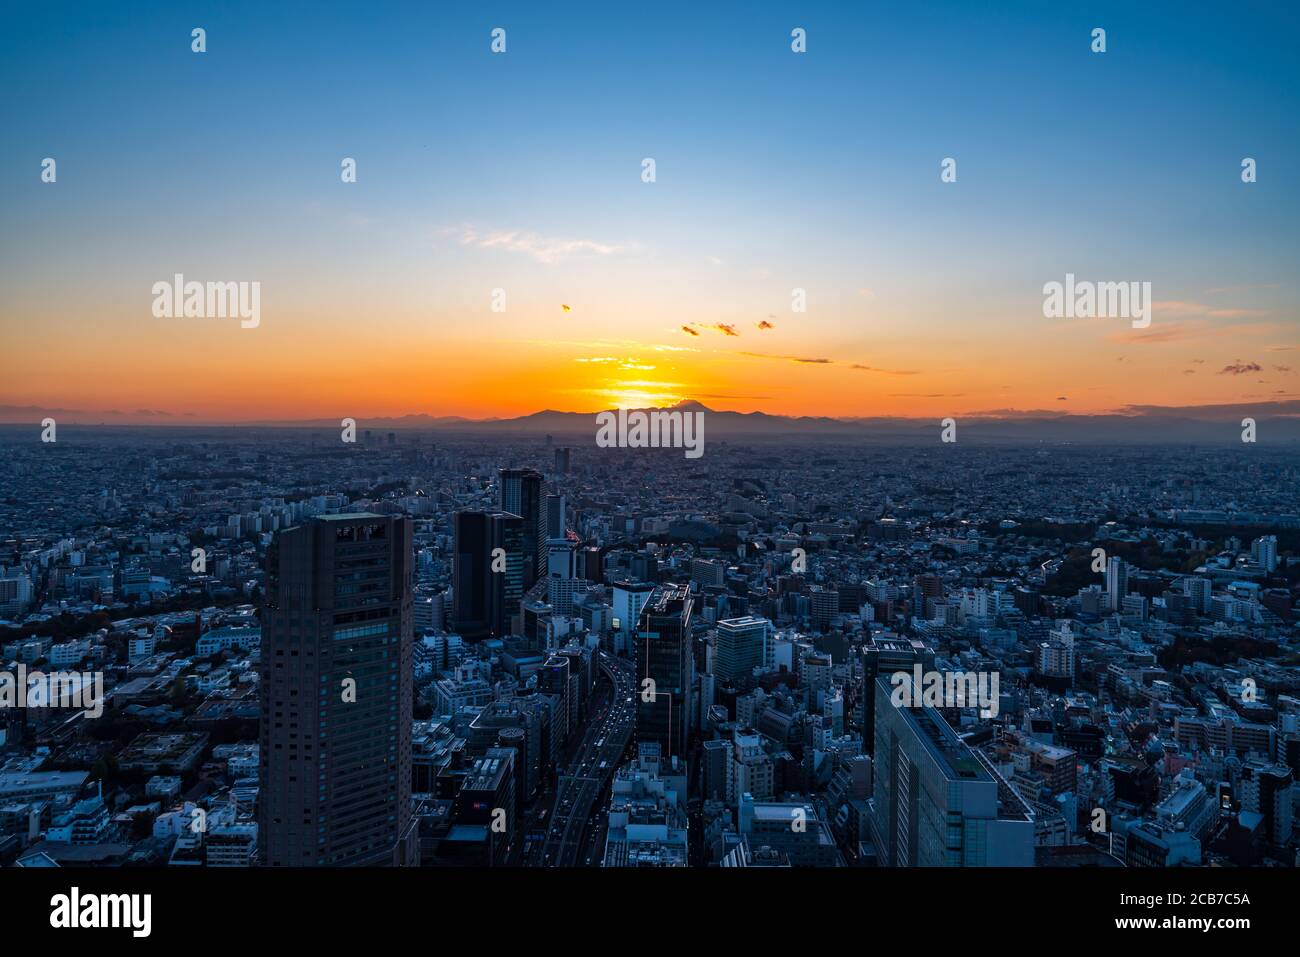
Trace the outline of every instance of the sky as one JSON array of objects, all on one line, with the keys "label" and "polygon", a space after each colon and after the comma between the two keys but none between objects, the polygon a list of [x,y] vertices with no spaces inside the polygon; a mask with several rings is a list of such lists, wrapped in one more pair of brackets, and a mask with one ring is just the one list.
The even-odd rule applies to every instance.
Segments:
[{"label": "sky", "polygon": [[[1300,18],[1295,5],[1040,3],[778,4],[304,4],[177,3],[5,5],[0,22],[0,419],[36,422],[46,410],[202,422],[416,414],[494,417],[701,401],[711,408],[799,415],[926,417],[1021,410],[1086,413],[1135,407],[1300,401],[1300,68],[1292,50]],[[1083,280],[1151,282],[1154,315],[1144,330],[1121,318],[1045,318],[1043,286],[1070,273]],[[152,287],[180,272],[188,281],[260,282],[261,320],[155,317]],[[192,28],[206,29],[206,53],[191,52]],[[1242,158],[1256,160],[1257,182],[1241,182]],[[1106,29],[1106,53],[1091,52],[1093,28]],[[356,160],[356,183],[341,182],[343,158]],[[805,29],[807,53],[791,51],[793,28]],[[956,182],[941,182],[943,159],[956,159]],[[41,182],[44,158],[56,159],[56,182]],[[490,50],[495,27],[506,30],[505,53]],[[643,159],[655,160],[655,181],[643,182]]]}]

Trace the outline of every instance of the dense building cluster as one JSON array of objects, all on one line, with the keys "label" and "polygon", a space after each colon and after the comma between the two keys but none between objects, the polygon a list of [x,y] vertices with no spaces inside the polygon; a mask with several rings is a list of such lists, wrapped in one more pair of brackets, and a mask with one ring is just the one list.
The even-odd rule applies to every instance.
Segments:
[{"label": "dense building cluster", "polygon": [[351,445],[312,429],[67,429],[56,444],[6,432],[0,446],[0,864],[225,866],[370,864],[592,866],[1136,866],[1296,864],[1300,821],[1300,456],[1287,450],[1025,446],[799,444],[796,439],[713,443],[699,460],[673,450],[596,447],[589,437],[362,431]]}]

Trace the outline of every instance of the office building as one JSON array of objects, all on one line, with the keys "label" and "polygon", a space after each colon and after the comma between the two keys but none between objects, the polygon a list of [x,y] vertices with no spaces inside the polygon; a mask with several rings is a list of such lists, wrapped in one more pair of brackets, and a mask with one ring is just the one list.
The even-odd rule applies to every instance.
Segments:
[{"label": "office building", "polygon": [[768,659],[768,645],[772,632],[772,626],[768,619],[752,616],[720,620],[715,631],[712,664],[712,674],[721,681],[739,682],[751,679],[754,669],[764,667]]},{"label": "office building", "polygon": [[365,513],[331,515],[279,531],[268,551],[261,651],[261,778],[258,846],[267,865],[277,866],[409,864],[417,861],[411,812],[412,647],[411,524],[408,519]]},{"label": "office building", "polygon": [[687,586],[666,585],[655,589],[643,607],[634,638],[636,667],[636,741],[658,743],[664,756],[685,758],[690,734],[690,696],[693,683],[693,661],[691,653],[691,632],[693,601]]},{"label": "office building", "polygon": [[[886,675],[875,678],[875,731],[871,832],[882,866],[1032,866],[1034,862],[1034,820],[1032,811],[980,753],[967,746],[934,707],[895,707],[891,700],[893,685]],[[911,700],[919,700],[921,689],[913,687]],[[900,680],[910,685],[913,679],[905,674]]]},{"label": "office building", "polygon": [[523,520],[517,515],[504,512],[465,511],[456,513],[454,520],[453,571],[453,623],[457,632],[470,641],[507,636],[513,632],[513,617],[519,614],[520,602],[525,590],[526,555]]},{"label": "office building", "polygon": [[545,576],[547,528],[546,483],[541,473],[533,469],[512,469],[504,468],[499,470],[499,507],[501,511],[522,517],[523,589],[527,590],[541,577]]},{"label": "office building", "polygon": [[1117,612],[1121,610],[1123,597],[1128,593],[1129,575],[1129,565],[1118,557],[1109,557],[1107,564],[1105,577],[1109,609]]}]

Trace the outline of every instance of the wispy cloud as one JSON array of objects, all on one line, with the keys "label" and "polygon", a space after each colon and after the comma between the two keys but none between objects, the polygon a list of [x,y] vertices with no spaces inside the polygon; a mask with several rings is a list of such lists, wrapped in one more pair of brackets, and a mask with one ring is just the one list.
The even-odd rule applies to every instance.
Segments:
[{"label": "wispy cloud", "polygon": [[628,251],[630,247],[626,244],[606,243],[588,239],[548,236],[529,231],[517,230],[482,230],[469,224],[444,228],[440,233],[445,236],[455,236],[462,246],[488,250],[499,250],[527,255],[541,263],[554,264],[576,256],[610,256]]},{"label": "wispy cloud", "polygon": [[833,360],[826,358],[783,355],[744,351],[736,354],[753,358],[768,359],[805,364],[834,364]]},{"label": "wispy cloud", "polygon": [[792,362],[793,363],[826,366],[835,366],[880,374],[896,376],[907,376],[919,374],[919,370],[894,370],[881,368],[859,363],[842,363],[832,359],[823,357],[811,357],[782,354],[774,354],[758,352],[742,351],[734,354],[752,358]]},{"label": "wispy cloud", "polygon": [[862,364],[855,363],[851,365],[852,369],[894,376],[909,376],[919,374],[919,370],[897,370],[885,369]]},{"label": "wispy cloud", "polygon": [[1244,363],[1239,360],[1224,367],[1219,373],[1220,375],[1227,374],[1238,375],[1262,371],[1262,367],[1258,363],[1254,362]]},{"label": "wispy cloud", "polygon": [[1156,320],[1148,329],[1124,329],[1110,336],[1110,341],[1147,345],[1161,343],[1190,341],[1228,337],[1238,338],[1249,335],[1276,332],[1278,323],[1232,323],[1223,321],[1213,322],[1209,319],[1180,319],[1160,326],[1159,321],[1160,315],[1157,311]]},{"label": "wispy cloud", "polygon": [[1270,314],[1269,310],[1248,308],[1215,306],[1191,300],[1164,300],[1153,302],[1153,314],[1157,318],[1200,317],[1227,319],[1264,317]]},{"label": "wispy cloud", "polygon": [[951,398],[964,397],[965,393],[944,394],[946,393],[891,393],[889,397],[920,398]]}]

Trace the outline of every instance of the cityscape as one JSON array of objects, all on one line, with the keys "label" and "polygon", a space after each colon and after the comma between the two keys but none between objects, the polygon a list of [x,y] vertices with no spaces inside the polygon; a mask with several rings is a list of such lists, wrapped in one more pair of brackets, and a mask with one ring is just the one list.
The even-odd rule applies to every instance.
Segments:
[{"label": "cityscape", "polygon": [[714,443],[698,463],[671,449],[601,448],[584,436],[360,429],[351,443],[320,429],[73,429],[53,444],[5,428],[0,568],[1,646],[9,675],[96,676],[93,703],[57,688],[35,706],[5,709],[0,754],[0,860],[19,867],[60,866],[887,867],[1296,866],[1300,758],[1299,455],[1294,448],[1161,448],[941,443],[809,446],[780,435]]},{"label": "cityscape", "polygon": [[395,929],[454,948],[457,933],[666,948],[702,918],[729,946],[785,926],[817,945],[842,926],[915,947],[1167,930],[1295,934],[1290,902],[1300,855],[1300,68],[1296,3],[918,2],[488,3],[62,2],[0,11],[0,914],[21,932],[229,948],[266,923],[303,946],[384,946]]}]

